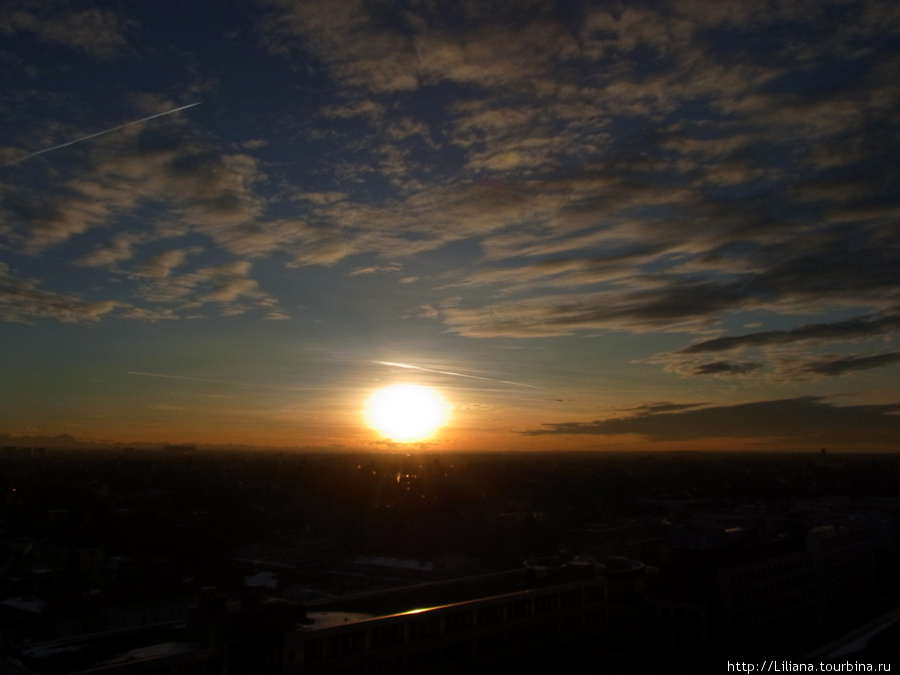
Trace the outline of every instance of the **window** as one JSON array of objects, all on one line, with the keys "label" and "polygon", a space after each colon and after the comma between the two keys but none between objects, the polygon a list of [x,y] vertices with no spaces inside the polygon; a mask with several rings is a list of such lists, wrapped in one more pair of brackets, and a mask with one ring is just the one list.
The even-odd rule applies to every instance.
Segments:
[{"label": "window", "polygon": [[444,659],[447,661],[460,661],[465,660],[471,657],[473,652],[473,644],[470,642],[461,642],[444,647]]},{"label": "window", "polygon": [[535,598],[534,603],[534,609],[535,613],[546,613],[556,611],[558,604],[558,597],[555,595],[546,595]]},{"label": "window", "polygon": [[530,643],[532,639],[531,628],[532,627],[529,626],[515,630],[505,633],[505,640],[507,645],[518,645]]},{"label": "window", "polygon": [[374,628],[370,633],[371,641],[371,648],[376,649],[403,643],[403,626],[398,623]]},{"label": "window", "polygon": [[593,603],[600,602],[605,599],[605,588],[600,585],[592,585],[585,588],[583,597],[585,603]]},{"label": "window", "polygon": [[445,632],[456,632],[469,629],[473,626],[473,614],[472,610],[464,610],[447,614],[444,618]]},{"label": "window", "polygon": [[516,619],[526,617],[531,614],[531,602],[529,598],[525,598],[511,602],[507,605],[507,616],[512,619]]},{"label": "window", "polygon": [[578,588],[562,592],[560,595],[560,606],[564,608],[576,606],[582,604],[582,589]]},{"label": "window", "polygon": [[576,614],[572,616],[564,617],[561,622],[562,631],[567,633],[572,632],[576,632],[580,630],[582,625],[582,615]]},{"label": "window", "polygon": [[535,628],[536,634],[542,638],[557,636],[559,633],[559,624],[555,621],[551,621],[538,624]]},{"label": "window", "polygon": [[435,637],[440,634],[440,618],[436,616],[429,616],[415,621],[411,623],[409,632],[410,640],[420,640]]},{"label": "window", "polygon": [[502,650],[503,646],[503,640],[502,635],[490,635],[477,639],[477,650],[478,654],[487,654]]},{"label": "window", "polygon": [[360,652],[364,650],[364,631],[354,631],[333,636],[328,639],[328,653],[329,657],[333,657]]},{"label": "window", "polygon": [[408,667],[410,671],[423,670],[427,670],[433,668],[436,664],[440,662],[440,651],[435,648],[418,652],[411,653],[408,660]]},{"label": "window", "polygon": [[304,648],[304,660],[307,662],[315,662],[320,661],[323,657],[324,650],[323,649],[323,640],[319,638],[305,643]]},{"label": "window", "polygon": [[606,617],[604,611],[594,611],[586,614],[584,619],[585,625],[600,625],[605,623]]},{"label": "window", "polygon": [[486,607],[482,607],[477,610],[477,622],[479,626],[483,626],[497,624],[502,622],[504,618],[503,606],[498,604]]}]

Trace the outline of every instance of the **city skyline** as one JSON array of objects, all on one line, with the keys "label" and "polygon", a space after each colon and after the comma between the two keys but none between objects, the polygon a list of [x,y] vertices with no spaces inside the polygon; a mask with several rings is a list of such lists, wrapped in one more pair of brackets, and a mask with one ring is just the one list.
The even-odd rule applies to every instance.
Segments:
[{"label": "city skyline", "polygon": [[[228,2],[216,4],[13,1],[0,8],[0,338],[4,354],[0,432],[12,438],[64,435],[116,443],[187,443],[363,449],[507,450],[722,449],[895,451],[900,439],[900,246],[898,242],[900,9],[886,1],[616,3],[580,2]],[[434,387],[453,408],[449,420],[433,437],[403,447],[366,426],[362,408],[374,391],[399,382]]]}]

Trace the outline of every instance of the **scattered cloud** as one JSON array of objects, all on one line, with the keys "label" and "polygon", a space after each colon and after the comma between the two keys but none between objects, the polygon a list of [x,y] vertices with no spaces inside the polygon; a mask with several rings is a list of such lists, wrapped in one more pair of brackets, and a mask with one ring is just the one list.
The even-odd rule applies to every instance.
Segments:
[{"label": "scattered cloud", "polygon": [[128,35],[138,29],[138,25],[134,20],[111,11],[95,7],[79,8],[68,1],[48,3],[31,0],[9,0],[0,9],[0,33],[7,35],[25,33],[33,35],[43,42],[56,44],[65,47],[81,50],[94,57],[103,59],[110,58],[122,52],[128,45]]},{"label": "scattered cloud", "polygon": [[180,249],[173,249],[153,256],[136,267],[132,273],[137,276],[163,279],[169,277],[174,269],[184,264],[189,253],[199,253],[201,249],[195,249],[191,251]]},{"label": "scattered cloud", "polygon": [[[23,280],[15,277],[8,265],[0,263],[0,320],[24,323],[30,323],[39,318],[52,318],[62,322],[97,321],[107,316],[150,321],[179,318],[181,312],[188,310],[192,312],[207,304],[216,305],[220,314],[228,315],[242,314],[254,308],[262,310],[266,319],[281,319],[288,316],[279,306],[277,299],[260,289],[258,282],[250,278],[251,262],[235,261],[223,265],[208,267],[176,277],[164,276],[148,277],[149,283],[142,288],[138,295],[139,299],[173,307],[143,307],[127,302],[112,300],[87,300],[73,293],[60,293],[42,289],[37,280]],[[158,267],[155,273],[161,275],[164,269]]]},{"label": "scattered cloud", "polygon": [[89,301],[72,294],[65,294],[42,290],[37,282],[30,280],[22,280],[15,278],[6,264],[0,262],[0,319],[11,322],[28,323],[41,318],[51,318],[67,323],[81,321],[97,321],[121,307],[121,303],[109,300]]},{"label": "scattered cloud", "polygon": [[353,270],[348,273],[349,276],[356,276],[372,274],[389,273],[396,273],[402,271],[402,266],[395,263],[395,264],[360,267]]},{"label": "scattered cloud", "polygon": [[677,350],[677,354],[691,354],[710,353],[789,343],[863,339],[885,334],[900,329],[900,315],[860,317],[844,321],[822,324],[805,324],[789,330],[765,331],[739,336],[730,336],[704,340]]},{"label": "scattered cloud", "polygon": [[753,362],[739,362],[717,361],[697,365],[694,370],[693,374],[698,375],[727,375],[731,376],[738,375],[746,375],[754,372],[762,368],[761,364]]},{"label": "scattered cloud", "polygon": [[834,376],[888,366],[900,362],[900,352],[890,352],[870,356],[848,357],[820,357],[804,365],[802,370],[810,374]]},{"label": "scattered cloud", "polygon": [[627,412],[632,412],[635,416],[677,412],[687,410],[704,406],[704,403],[683,403],[662,402],[658,403],[650,403],[630,408],[622,409]]},{"label": "scattered cloud", "polygon": [[[900,9],[888,0],[688,1],[667,4],[522,2],[382,3],[365,0],[264,0],[239,4],[245,22],[227,38],[236,55],[265,58],[270,80],[242,84],[239,98],[226,83],[202,79],[211,99],[201,107],[101,136],[20,166],[0,179],[0,244],[22,270],[54,265],[55,272],[24,280],[3,267],[1,317],[8,321],[176,318],[213,313],[282,320],[307,290],[379,283],[378,274],[395,273],[409,304],[396,315],[435,319],[451,337],[537,339],[578,335],[600,341],[612,331],[665,340],[667,352],[644,360],[677,375],[772,381],[812,380],[888,367],[897,362],[900,308],[897,186]],[[0,52],[29,82],[0,104],[18,129],[0,150],[3,158],[115,128],[115,120],[173,109],[199,86],[197,72],[218,57],[186,43],[177,47],[181,81],[152,93],[122,83],[100,113],[65,115],[73,95],[38,81],[40,61]],[[141,50],[142,23],[137,9],[14,0],[0,8],[0,34],[68,54],[98,68],[127,53],[163,63],[162,47]],[[808,398],[712,408],[694,404],[653,404],[612,420],[528,433],[585,433],[710,418],[715,409],[736,424],[761,410],[879,420],[889,415]],[[97,288],[100,274],[114,277],[115,291]],[[96,290],[75,293],[69,273]],[[270,105],[273,81],[285,105]]]},{"label": "scattered cloud", "polygon": [[134,255],[133,244],[140,242],[141,237],[133,233],[121,233],[113,237],[107,246],[96,249],[89,254],[75,261],[76,265],[88,267],[113,267],[117,263],[128,260]]},{"label": "scattered cloud", "polygon": [[545,423],[541,428],[521,432],[527,435],[591,435],[606,436],[637,435],[653,441],[686,441],[715,438],[770,439],[786,443],[819,443],[829,438],[834,441],[865,444],[881,441],[900,432],[900,404],[837,406],[820,397],[807,396],[795,398],[761,401],[733,405],[713,406],[669,412],[639,412],[633,415],[588,422]]},{"label": "scattered cloud", "polygon": [[[885,313],[826,323],[803,324],[791,329],[756,332],[740,336],[726,336],[702,340],[668,353],[659,354],[651,358],[649,362],[664,363],[667,370],[684,376],[715,375],[722,377],[739,376],[757,376],[774,381],[796,381],[817,377],[831,377],[888,366],[896,362],[895,352],[871,353],[872,343],[890,344],[895,341],[899,322],[896,313]],[[752,361],[732,361],[711,358],[724,353],[743,353],[752,351],[756,359]],[[820,352],[821,348],[839,343],[848,349],[859,351],[858,355],[837,355]]]},{"label": "scattered cloud", "polygon": [[[171,304],[178,310],[193,310],[209,303],[215,303],[223,315],[240,315],[252,308],[264,309],[266,318],[282,318],[284,314],[276,298],[262,290],[258,282],[251,278],[252,262],[244,260],[237,260],[225,264],[205,267],[178,275],[163,272],[172,268],[163,268],[159,262],[155,265],[156,276],[148,276],[140,292],[142,298],[155,304]],[[180,250],[161,255],[169,256],[165,262],[176,266],[182,258]]]}]

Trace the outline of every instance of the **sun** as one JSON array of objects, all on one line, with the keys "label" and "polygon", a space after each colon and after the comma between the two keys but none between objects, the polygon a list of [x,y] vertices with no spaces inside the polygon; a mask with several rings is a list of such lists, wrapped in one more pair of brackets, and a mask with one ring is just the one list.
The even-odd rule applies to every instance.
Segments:
[{"label": "sun", "polygon": [[397,442],[411,442],[424,440],[432,436],[449,421],[451,406],[437,390],[424,386],[412,384],[396,384],[375,391],[368,399],[365,406],[364,413],[366,423],[384,437]]}]

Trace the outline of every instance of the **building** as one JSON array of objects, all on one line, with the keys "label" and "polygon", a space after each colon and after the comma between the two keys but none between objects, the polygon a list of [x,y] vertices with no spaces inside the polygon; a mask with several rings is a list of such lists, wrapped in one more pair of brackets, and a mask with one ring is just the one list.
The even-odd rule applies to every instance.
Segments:
[{"label": "building", "polygon": [[[536,567],[370,592],[300,604],[248,594],[242,599],[226,599],[213,589],[205,589],[186,621],[30,645],[8,653],[7,665],[35,675],[101,674],[108,675],[217,675],[247,673],[258,675],[299,675],[307,673],[422,673],[495,672],[509,668],[532,670],[537,666],[556,667],[581,664],[586,657],[599,664],[632,660],[644,642],[645,621],[642,564],[620,558],[601,561],[581,561],[554,567]],[[611,648],[610,637],[614,634],[616,644]]]},{"label": "building", "polygon": [[308,623],[289,635],[285,644],[284,675],[298,673],[496,672],[498,665],[533,665],[540,662],[557,663],[584,653],[603,660],[608,652],[607,636],[609,615],[608,584],[601,565],[572,565],[558,568],[534,568],[364,594],[308,605]]},{"label": "building", "polygon": [[878,571],[875,542],[866,528],[819,524],[796,532],[770,533],[748,528],[685,528],[674,532],[662,570],[659,588],[652,602],[657,642],[674,652],[679,659],[696,660],[696,656],[685,650],[685,645],[693,645],[712,662],[725,658],[767,658],[775,654],[797,656],[813,648],[825,636],[840,634],[879,610],[877,605]]}]

